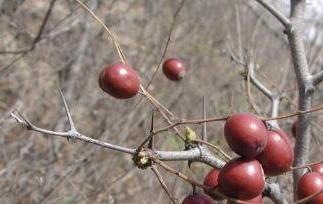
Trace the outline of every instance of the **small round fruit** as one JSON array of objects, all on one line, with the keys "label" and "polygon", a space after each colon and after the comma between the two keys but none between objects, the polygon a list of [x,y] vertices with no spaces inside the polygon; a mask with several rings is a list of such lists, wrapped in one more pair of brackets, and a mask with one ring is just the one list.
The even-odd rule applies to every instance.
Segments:
[{"label": "small round fruit", "polygon": [[259,153],[261,154],[257,156],[257,159],[261,164],[266,175],[273,176],[279,175],[283,173],[288,171],[293,162],[294,158],[294,154],[293,149],[290,144],[288,136],[281,130],[271,130],[273,131],[268,131],[268,139],[267,144],[263,152]]},{"label": "small round fruit", "polygon": [[[248,200],[242,200],[246,202],[247,202],[251,204],[262,204],[263,202],[263,200],[262,195],[258,195],[258,196],[252,199]],[[229,200],[225,203],[228,204],[241,204],[241,202],[234,202]]]},{"label": "small round fruit", "polygon": [[[204,179],[204,185],[205,185],[214,189],[218,190],[218,180],[219,170],[217,169],[212,169],[206,176]],[[205,193],[209,195],[212,199],[217,200],[223,200],[224,198],[220,197],[222,196],[217,195],[213,192],[208,191],[204,190]]]},{"label": "small round fruit", "polygon": [[107,65],[101,72],[99,78],[99,84],[101,89],[110,95],[116,98],[121,99],[125,99],[130,98],[134,96],[138,93],[140,86],[140,81],[138,76],[136,72],[129,66],[125,64],[120,63],[116,63],[116,64]]},{"label": "small round fruit", "polygon": [[227,120],[225,124],[224,130],[225,138],[228,144],[233,151],[238,154],[244,157],[249,158],[253,158],[260,154],[264,149],[267,143],[268,137],[267,130],[265,124],[259,119],[255,116],[250,114],[235,114],[230,116]]},{"label": "small round fruit", "polygon": [[265,183],[265,179],[263,170],[261,164],[257,160],[251,159],[241,158],[237,158],[230,161],[221,169],[218,180],[221,192],[228,196],[236,199],[247,200],[251,199],[261,194],[264,188]]},{"label": "small round fruit", "polygon": [[182,61],[178,59],[174,58],[169,58],[171,59],[167,59],[163,64],[163,68],[162,66],[163,72],[167,78],[173,81],[177,81],[181,80],[184,76],[186,72],[186,68]]},{"label": "small round fruit", "polygon": [[[309,172],[311,173],[307,173],[301,177],[297,184],[297,195],[299,200],[312,195],[318,192],[323,190],[323,178],[319,173],[315,172]],[[322,204],[323,202],[323,192],[322,192],[306,203],[309,204]]]},{"label": "small round fruit", "polygon": [[320,173],[322,177],[323,175],[323,162],[316,164],[310,166],[312,171],[315,172],[319,173],[319,175]]},{"label": "small round fruit", "polygon": [[182,202],[182,204],[215,204],[215,203],[211,198],[204,194],[195,193],[195,194],[188,195],[187,198],[186,196]]},{"label": "small round fruit", "polygon": [[297,132],[298,127],[299,129],[299,124],[297,119],[292,125],[291,131],[294,138],[296,138]]}]

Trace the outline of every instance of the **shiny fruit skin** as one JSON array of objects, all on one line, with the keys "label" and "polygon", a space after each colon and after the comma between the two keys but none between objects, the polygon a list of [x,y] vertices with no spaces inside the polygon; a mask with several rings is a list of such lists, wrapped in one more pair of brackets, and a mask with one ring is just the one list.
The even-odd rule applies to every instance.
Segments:
[{"label": "shiny fruit skin", "polygon": [[[323,188],[323,178],[319,173],[315,172],[311,172],[303,175],[300,179],[297,184],[297,195],[299,200],[301,200],[301,199],[309,196],[312,195],[317,192],[322,190]],[[323,193],[321,193],[314,198],[306,203],[307,204],[322,204],[323,202]]]},{"label": "shiny fruit skin", "polygon": [[128,65],[120,63],[116,63],[116,64],[107,65],[101,72],[99,78],[99,84],[101,89],[110,95],[118,99],[125,99],[130,98],[134,96],[138,93],[140,86],[140,81],[138,76],[136,72]]},{"label": "shiny fruit skin", "polygon": [[[217,169],[213,169],[205,176],[204,181],[204,185],[205,185],[214,189],[218,188],[218,180],[219,170]],[[204,190],[205,193],[209,195],[212,199],[217,200],[222,200],[225,199],[220,196],[216,195],[216,194],[211,192],[207,192]]]},{"label": "shiny fruit skin", "polygon": [[204,194],[195,193],[195,194],[188,195],[187,198],[186,196],[182,202],[182,204],[215,204],[215,203],[211,198]]},{"label": "shiny fruit skin", "polygon": [[228,196],[236,199],[247,200],[251,199],[261,194],[264,188],[265,183],[265,179],[263,170],[261,164],[257,160],[251,159],[241,158],[237,158],[230,161],[221,169],[218,180],[220,189],[224,194]]},{"label": "shiny fruit skin", "polygon": [[267,143],[268,137],[267,130],[265,124],[259,119],[255,116],[250,114],[235,114],[230,116],[227,120],[225,124],[224,130],[225,138],[228,144],[233,151],[238,154],[244,157],[249,158],[253,158],[260,154],[264,149]]},{"label": "shiny fruit skin", "polygon": [[257,156],[257,159],[261,164],[266,175],[271,176],[276,176],[288,171],[293,162],[294,158],[294,153],[288,137],[282,130],[270,130],[272,131],[268,131],[268,139],[267,144],[263,152],[259,153],[261,154]]},{"label": "shiny fruit skin", "polygon": [[172,58],[165,60],[162,68],[163,72],[167,78],[173,81],[177,81],[181,80],[184,76],[186,72],[186,68],[184,64],[181,60],[175,58]]},{"label": "shiny fruit skin", "polygon": [[292,125],[291,131],[294,138],[296,138],[297,132],[298,127],[299,129],[299,124],[297,119]]},{"label": "shiny fruit skin", "polygon": [[322,177],[323,175],[323,163],[321,162],[322,163],[315,164],[310,166],[312,171],[315,172],[319,173],[319,175],[320,173]]},{"label": "shiny fruit skin", "polygon": [[[247,202],[251,204],[251,203],[254,204],[262,204],[263,202],[263,200],[262,195],[258,195],[258,196],[252,199],[248,200],[242,200],[246,202]],[[241,202],[234,202],[229,200],[225,203],[228,204],[241,204]]]}]

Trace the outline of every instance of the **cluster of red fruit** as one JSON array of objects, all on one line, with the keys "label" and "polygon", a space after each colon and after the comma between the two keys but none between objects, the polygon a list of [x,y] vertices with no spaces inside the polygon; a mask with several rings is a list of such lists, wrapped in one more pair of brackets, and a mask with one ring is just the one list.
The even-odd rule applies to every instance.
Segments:
[{"label": "cluster of red fruit", "polygon": [[[279,129],[268,130],[264,122],[252,115],[248,114],[236,114],[228,118],[225,124],[224,131],[226,140],[231,149],[240,156],[228,162],[221,170],[215,169],[211,170],[205,177],[204,184],[229,197],[254,203],[262,203],[262,193],[265,183],[265,175],[270,176],[277,176],[289,170],[294,158],[293,149],[288,137],[285,132]],[[136,95],[140,88],[140,80],[136,72],[129,65],[120,63],[108,65],[101,71],[99,78],[99,84],[102,90],[114,97],[120,99],[125,99],[130,98]],[[309,196],[323,188],[323,163],[316,166],[312,166],[312,172],[306,174],[299,180],[297,192],[299,199]],[[172,58],[167,60],[163,63],[163,72],[167,78],[173,81],[178,81],[182,79],[186,72],[186,68],[180,60]],[[185,204],[211,204],[215,202],[205,194],[193,194],[185,198],[182,203]],[[223,198],[217,195],[213,191],[205,192],[215,200],[223,200]],[[323,195],[321,194],[313,199],[310,203],[323,203]],[[292,130],[295,137],[298,123],[294,123]],[[231,201],[227,201],[227,204],[233,203]]]},{"label": "cluster of red fruit", "polygon": [[[140,88],[140,80],[137,73],[133,68],[126,64],[122,63],[118,63],[112,64],[106,66],[101,72],[99,76],[99,85],[102,90],[112,96],[118,99],[125,99],[130,98],[136,95]],[[182,61],[174,58],[171,58],[166,60],[163,64],[163,72],[167,78],[173,81],[178,81],[182,79],[186,73],[186,69]]]},{"label": "cluster of red fruit", "polygon": [[[210,171],[205,178],[204,183],[206,185],[229,197],[241,200],[258,203],[262,203],[262,195],[261,195],[265,185],[265,175],[272,176],[278,175],[288,171],[293,161],[293,149],[288,137],[282,130],[267,130],[267,128],[263,121],[252,115],[248,114],[236,114],[229,117],[225,123],[224,132],[227,143],[232,150],[240,156],[240,157],[230,160],[221,170],[214,169]],[[222,198],[206,192],[215,200],[221,200]],[[231,203],[229,200],[227,203]]]},{"label": "cluster of red fruit", "polygon": [[[264,122],[252,115],[248,114],[237,114],[229,117],[225,123],[224,132],[226,140],[231,149],[240,156],[228,162],[221,170],[213,169],[207,174],[204,180],[205,185],[220,193],[232,198],[245,201],[252,203],[262,203],[262,194],[265,183],[265,176],[276,176],[289,171],[293,161],[293,148],[286,133],[279,129],[274,129],[268,130]],[[299,180],[298,187],[298,198],[301,199],[323,189],[323,177],[318,173],[323,171],[323,163],[312,167],[312,173],[307,173]],[[223,200],[223,198],[210,191],[205,191],[210,197],[203,194],[190,195],[183,200],[183,204],[213,204],[215,200]],[[323,203],[323,194],[308,202],[312,204]],[[227,204],[235,203],[228,199]]]}]

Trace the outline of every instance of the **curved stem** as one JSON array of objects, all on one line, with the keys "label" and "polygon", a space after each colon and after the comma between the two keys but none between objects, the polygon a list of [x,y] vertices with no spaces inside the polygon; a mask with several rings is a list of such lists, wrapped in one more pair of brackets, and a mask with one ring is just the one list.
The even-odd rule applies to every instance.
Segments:
[{"label": "curved stem", "polygon": [[260,4],[274,16],[286,27],[288,27],[290,24],[291,23],[289,19],[283,14],[278,10],[268,3],[266,1],[262,0],[255,0]]}]

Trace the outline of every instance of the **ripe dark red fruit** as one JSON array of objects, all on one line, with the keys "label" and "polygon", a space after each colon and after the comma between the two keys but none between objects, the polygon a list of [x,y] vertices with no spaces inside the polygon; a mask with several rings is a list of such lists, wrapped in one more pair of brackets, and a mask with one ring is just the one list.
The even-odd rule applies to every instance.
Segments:
[{"label": "ripe dark red fruit", "polygon": [[268,137],[267,130],[265,124],[259,119],[255,116],[250,114],[236,114],[230,116],[227,120],[225,124],[224,131],[226,140],[231,149],[236,153],[242,156],[249,158],[254,158],[263,151],[267,143]]},{"label": "ripe dark red fruit", "polygon": [[259,153],[261,154],[257,156],[257,159],[261,164],[266,175],[273,176],[275,176],[283,173],[289,170],[289,169],[293,162],[294,158],[294,153],[288,137],[284,131],[280,130],[271,130],[273,131],[268,131],[268,139],[267,144],[263,152]]},{"label": "ripe dark red fruit", "polygon": [[186,70],[185,66],[181,60],[173,58],[169,58],[171,59],[167,59],[163,64],[163,72],[166,76],[169,79],[173,81],[177,81],[181,80],[184,76],[186,72]]},{"label": "ripe dark red fruit", "polygon": [[315,172],[319,173],[319,175],[320,173],[322,177],[323,175],[323,163],[321,162],[322,163],[315,164],[310,166],[312,171]]},{"label": "ripe dark red fruit", "polygon": [[297,119],[292,125],[291,131],[293,136],[295,137],[293,138],[296,138],[297,132],[298,127],[299,129],[299,124]]},{"label": "ripe dark red fruit", "polygon": [[120,63],[116,63],[116,64],[107,65],[101,72],[99,78],[99,84],[101,89],[106,92],[110,95],[116,98],[121,99],[125,99],[130,98],[134,96],[138,93],[140,86],[140,81],[138,76],[136,72],[129,66],[125,64]]},{"label": "ripe dark red fruit", "polygon": [[[204,179],[204,185],[205,185],[214,189],[214,190],[218,188],[218,180],[219,170],[217,169],[212,169],[206,176]],[[212,198],[215,200],[222,200],[225,199],[221,197],[212,192],[208,191],[203,191],[207,194]]]},{"label": "ripe dark red fruit", "polygon": [[[262,204],[263,202],[263,200],[262,195],[258,195],[258,196],[252,199],[248,200],[242,200],[246,202],[247,202],[251,204],[251,203],[254,204]],[[228,204],[241,204],[241,202],[234,202],[229,200],[225,203]]]},{"label": "ripe dark red fruit", "polygon": [[[319,173],[315,172],[309,172],[311,173],[307,173],[301,177],[297,184],[297,195],[299,200],[303,198],[307,197],[316,193],[322,190],[323,190],[323,178]],[[315,197],[311,200],[305,203],[310,204],[322,204],[323,202],[323,193],[321,193]]]},{"label": "ripe dark red fruit", "polygon": [[182,204],[215,204],[215,203],[211,198],[204,194],[195,193],[195,194],[188,195],[183,201]]},{"label": "ripe dark red fruit", "polygon": [[247,200],[251,199],[261,194],[264,188],[265,183],[265,179],[263,170],[261,164],[257,160],[251,159],[241,158],[237,158],[230,161],[221,169],[218,180],[221,192],[228,196],[236,199]]}]

